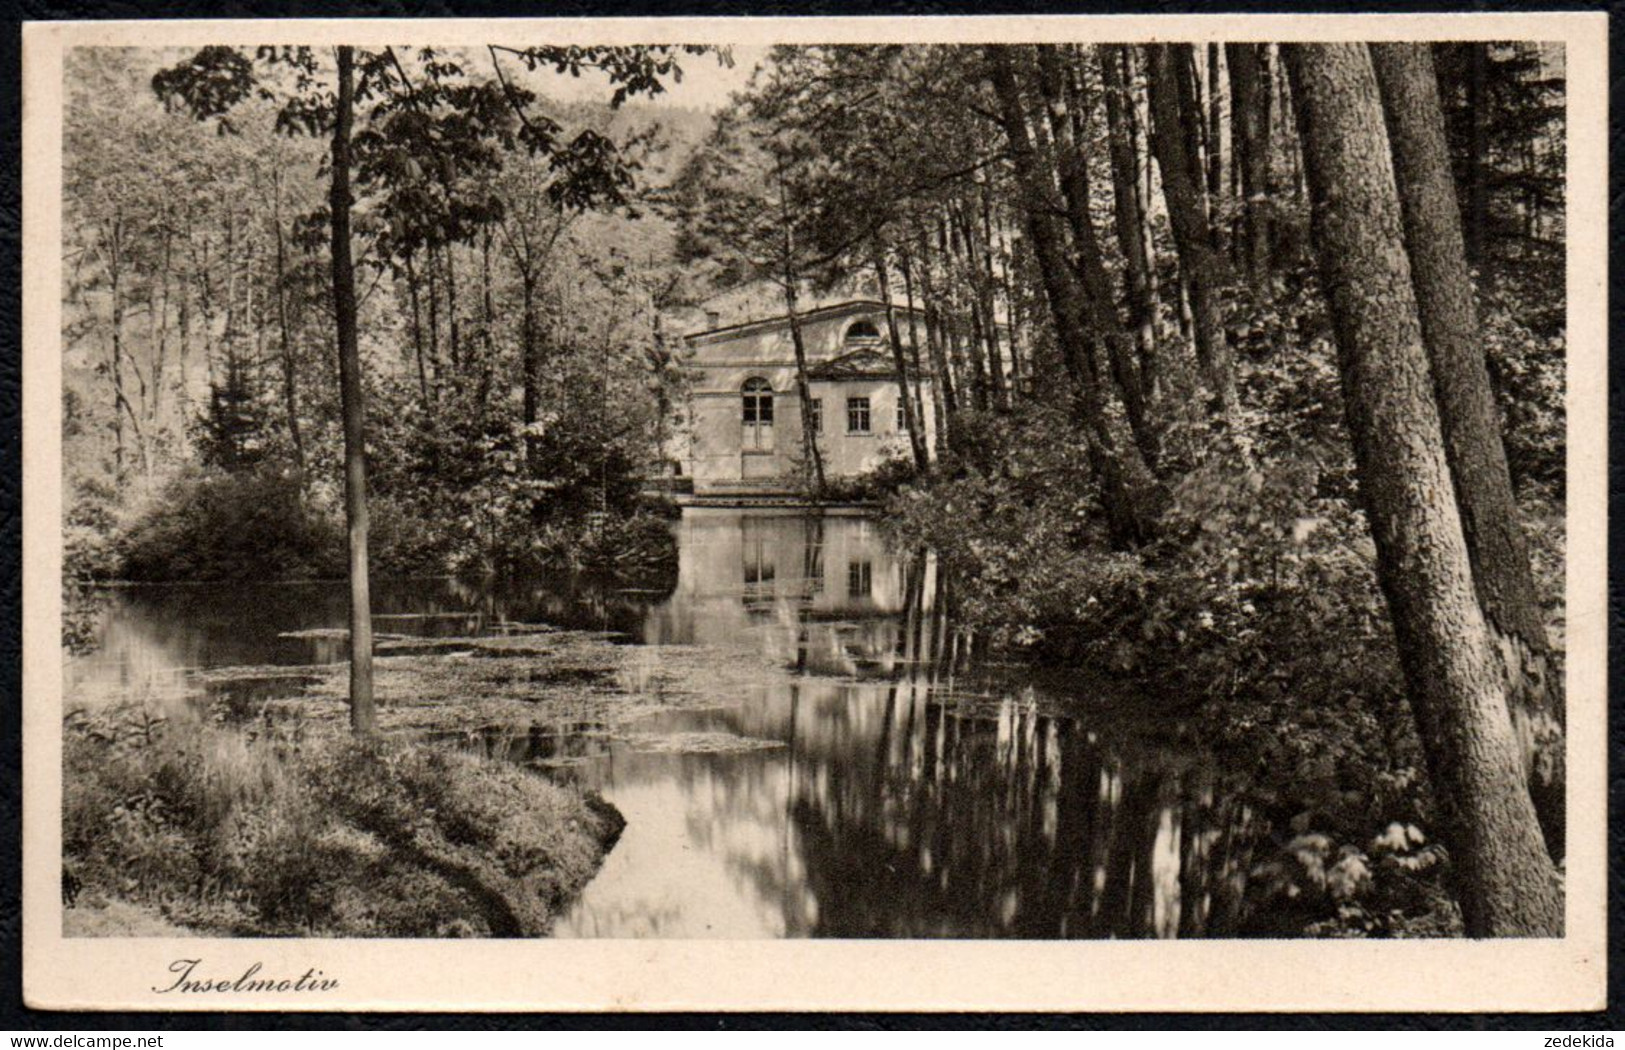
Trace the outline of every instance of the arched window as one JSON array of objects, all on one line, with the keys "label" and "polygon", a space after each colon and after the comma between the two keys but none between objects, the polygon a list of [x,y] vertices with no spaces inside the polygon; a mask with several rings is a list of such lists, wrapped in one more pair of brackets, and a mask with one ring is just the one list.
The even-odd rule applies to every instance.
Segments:
[{"label": "arched window", "polygon": [[774,401],[774,393],[770,384],[762,378],[754,377],[747,380],[742,387],[743,407],[742,419],[745,424],[769,424],[773,423]]},{"label": "arched window", "polygon": [[848,351],[863,348],[870,348],[878,346],[881,341],[881,334],[875,323],[867,320],[859,320],[854,322],[847,328],[843,341],[843,348]]}]

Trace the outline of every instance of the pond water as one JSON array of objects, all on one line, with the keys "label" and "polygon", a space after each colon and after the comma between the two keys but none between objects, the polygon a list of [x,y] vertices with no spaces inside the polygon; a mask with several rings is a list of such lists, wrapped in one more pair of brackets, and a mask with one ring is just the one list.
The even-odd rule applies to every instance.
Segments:
[{"label": "pond water", "polygon": [[[470,583],[444,579],[374,581],[379,631],[452,636],[491,631],[508,621],[615,632],[656,664],[670,647],[699,647],[719,661],[746,655],[763,673],[719,675],[715,707],[661,711],[616,734],[597,724],[493,726],[462,743],[596,788],[627,817],[625,833],[554,934],[566,937],[1077,937],[1220,936],[1244,932],[1249,915],[1247,877],[1264,825],[1235,776],[1213,767],[1198,744],[1156,716],[1157,698],[1126,696],[1080,679],[1037,679],[1014,666],[989,665],[952,621],[953,591],[931,556],[890,550],[873,522],[857,514],[690,508],[677,525],[681,568],[671,594],[619,591],[563,579]],[[160,684],[200,667],[339,662],[342,638],[286,638],[286,632],[344,626],[346,593],[340,583],[132,588],[116,591],[101,615],[95,652],[67,660],[69,696]]]}]

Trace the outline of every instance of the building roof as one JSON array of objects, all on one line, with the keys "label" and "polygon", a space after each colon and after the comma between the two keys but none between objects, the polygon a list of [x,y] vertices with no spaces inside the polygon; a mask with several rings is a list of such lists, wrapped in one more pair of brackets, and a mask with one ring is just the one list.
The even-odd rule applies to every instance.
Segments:
[{"label": "building roof", "polygon": [[859,379],[895,379],[897,374],[894,363],[887,355],[873,348],[860,348],[838,356],[808,368],[807,378],[814,381],[829,381]]},{"label": "building roof", "polygon": [[[789,320],[788,314],[766,317],[686,334],[684,338],[691,342],[696,340],[711,341],[743,335],[766,329],[788,326]],[[850,313],[885,311],[885,304],[879,300],[863,299],[853,299],[800,312],[799,319],[805,322]],[[909,312],[906,306],[894,303],[892,308],[905,316]],[[914,313],[923,315],[923,309],[915,306]]]}]

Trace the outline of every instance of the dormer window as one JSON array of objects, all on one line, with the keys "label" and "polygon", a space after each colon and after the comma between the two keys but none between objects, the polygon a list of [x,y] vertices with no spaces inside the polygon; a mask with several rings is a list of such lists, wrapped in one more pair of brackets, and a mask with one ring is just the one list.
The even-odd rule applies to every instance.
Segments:
[{"label": "dormer window", "polygon": [[860,349],[876,349],[880,347],[882,339],[879,329],[873,322],[866,320],[854,321],[847,329],[843,341],[843,350],[848,352]]}]

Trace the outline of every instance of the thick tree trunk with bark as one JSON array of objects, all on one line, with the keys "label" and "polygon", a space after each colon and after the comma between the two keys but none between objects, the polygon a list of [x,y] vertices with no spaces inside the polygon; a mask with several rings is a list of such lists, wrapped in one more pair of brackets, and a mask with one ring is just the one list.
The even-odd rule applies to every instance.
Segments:
[{"label": "thick tree trunk with bark", "polygon": [[370,611],[368,551],[368,517],[364,439],[364,397],[358,341],[357,304],[351,244],[350,209],[351,136],[354,104],[354,58],[351,46],[337,48],[338,85],[331,159],[330,207],[331,211],[331,260],[345,450],[345,502],[348,527],[350,599],[349,619],[351,728],[356,735],[372,735],[377,729],[373,695],[372,627]]},{"label": "thick tree trunk with bark", "polygon": [[1481,341],[1431,54],[1426,44],[1379,44],[1370,48],[1383,100],[1413,279],[1448,459],[1479,600],[1501,660],[1512,716],[1521,743],[1532,796],[1553,857],[1562,857],[1565,817],[1564,732],[1560,686],[1553,673],[1544,624],[1501,436],[1500,424]]},{"label": "thick tree trunk with bark", "polygon": [[1563,928],[1562,894],[1539,830],[1479,606],[1451,483],[1408,262],[1379,92],[1365,44],[1284,46],[1301,128],[1306,174],[1310,182],[1315,245],[1339,351],[1346,415],[1358,465],[1361,495],[1376,542],[1379,579],[1391,613],[1400,655],[1441,816],[1439,833],[1450,850],[1466,929],[1470,936],[1558,936]]},{"label": "thick tree trunk with bark", "polygon": [[481,357],[477,369],[477,405],[482,416],[487,412],[491,386],[493,381],[496,355],[495,332],[495,310],[492,278],[491,253],[493,234],[491,224],[487,223],[482,233],[480,262],[481,266]]},{"label": "thick tree trunk with bark", "polygon": [[1191,154],[1183,129],[1188,122],[1182,87],[1189,77],[1189,45],[1153,45],[1148,48],[1150,97],[1153,112],[1151,141],[1159,169],[1181,269],[1189,288],[1196,349],[1205,379],[1221,410],[1227,413],[1236,403],[1232,356],[1224,328],[1220,291],[1226,279],[1225,260],[1214,247],[1205,209],[1199,159]]}]

